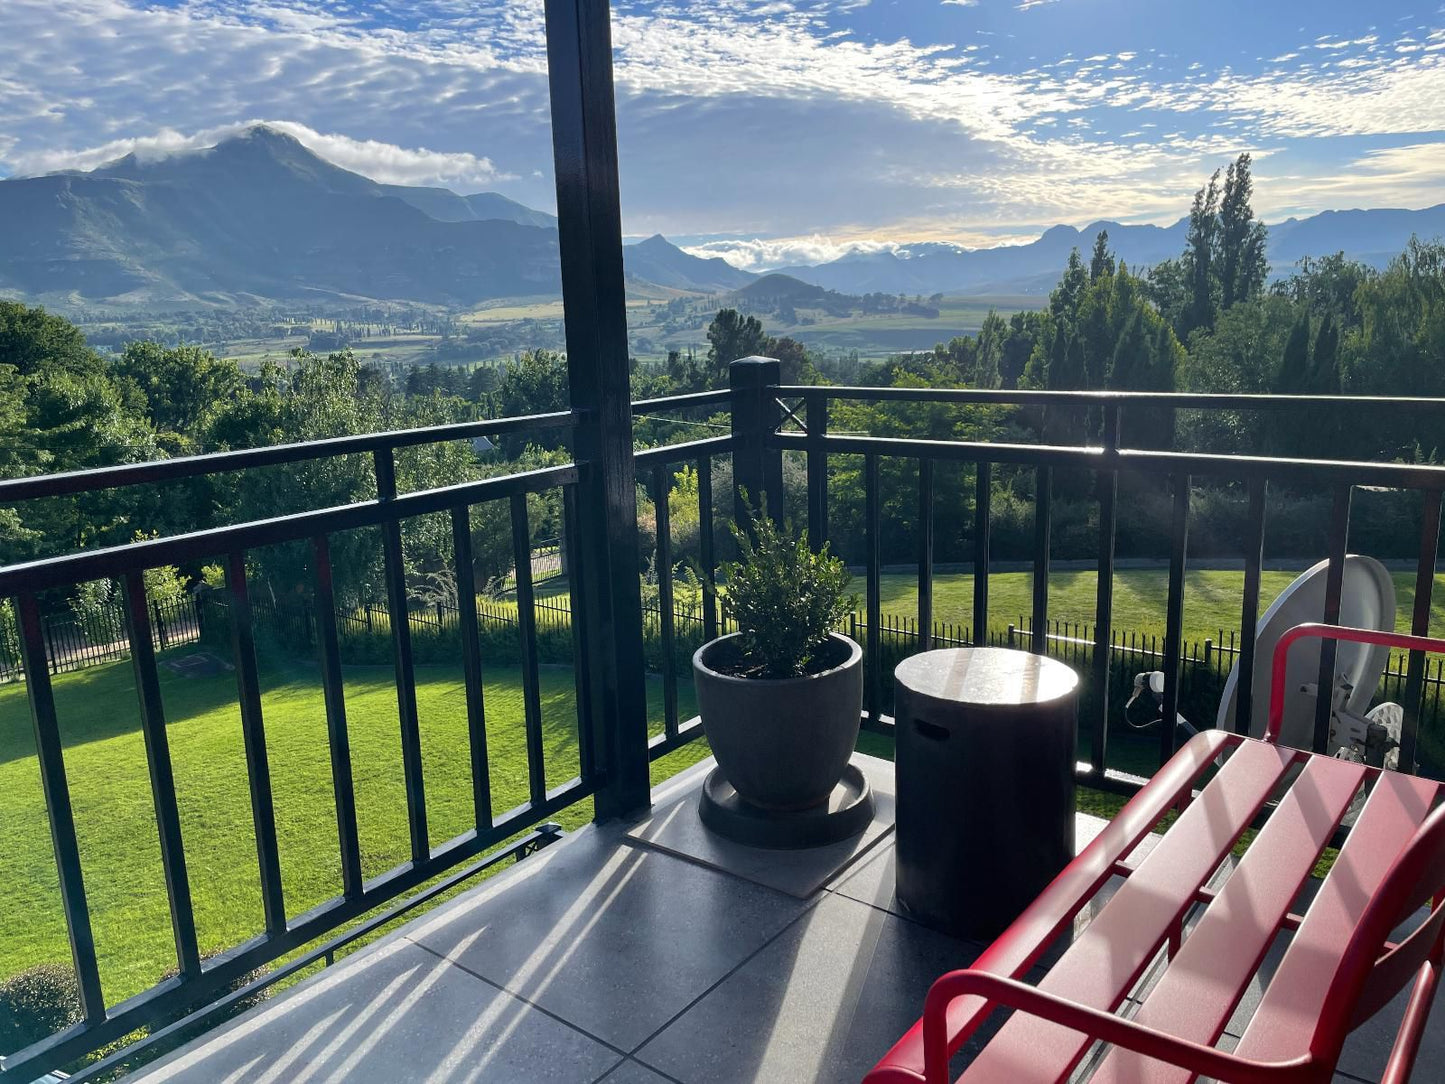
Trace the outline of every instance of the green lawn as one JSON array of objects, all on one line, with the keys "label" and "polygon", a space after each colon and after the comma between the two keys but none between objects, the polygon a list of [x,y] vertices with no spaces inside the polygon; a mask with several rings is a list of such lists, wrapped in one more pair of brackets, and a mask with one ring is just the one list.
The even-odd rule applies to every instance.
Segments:
[{"label": "green lawn", "polygon": [[[105,995],[110,1004],[149,987],[173,961],[168,912],[131,668],[126,661],[57,677],[55,692]],[[200,943],[207,953],[234,945],[263,930],[252,825],[234,677],[182,678],[162,668],[161,683]],[[340,893],[340,873],[322,694],[312,666],[270,665],[263,674],[263,702],[287,911],[294,915]],[[0,851],[6,858],[0,893],[0,977],[44,961],[67,961],[69,955],[23,684],[0,687]],[[395,694],[391,667],[355,667],[344,672],[364,873],[373,877],[410,857]],[[437,845],[473,826],[464,694],[459,667],[416,668],[431,841]],[[493,805],[499,814],[527,800],[527,774],[519,670],[496,667],[484,675]],[[568,668],[544,667],[541,676],[548,786],[557,786],[577,774],[573,674]],[[656,776],[677,770],[707,754],[700,741],[657,763]],[[652,679],[648,687],[654,730],[661,729],[661,683]],[[584,801],[560,818],[571,828],[591,817],[591,804]],[[690,682],[678,685],[682,718],[695,714]]]},{"label": "green lawn", "polygon": [[[104,985],[110,1003],[149,987],[172,962],[168,915],[130,663],[123,661],[56,678],[55,690]],[[205,951],[224,949],[258,933],[263,926],[234,677],[182,678],[163,668],[161,681],[200,939]],[[322,696],[312,664],[274,661],[264,669],[264,706],[287,908],[294,915],[336,895],[341,888]],[[23,685],[0,686],[0,844],[7,862],[0,884],[0,915],[25,915],[23,926],[0,926],[0,977],[40,962],[69,958]],[[364,871],[372,877],[408,859],[406,808],[391,667],[348,667],[345,677]],[[417,672],[431,840],[436,845],[471,827],[471,794],[464,697],[459,667],[421,666]],[[486,672],[486,705],[493,803],[498,814],[526,801],[527,781],[519,671],[495,666]],[[556,786],[577,774],[573,676],[569,668],[545,667],[541,674],[548,785]],[[1237,625],[1242,573],[1198,570],[1189,576],[1185,610],[1186,637],[1199,640]],[[1162,635],[1166,575],[1162,570],[1121,570],[1116,574],[1115,627]],[[1088,622],[1093,617],[1095,573],[1059,570],[1051,578],[1051,614],[1062,620]],[[997,573],[991,578],[992,624],[1003,626],[1030,610],[1031,576],[1026,573]],[[972,577],[942,573],[935,580],[935,614],[940,621],[971,621]],[[883,576],[884,612],[909,616],[916,611],[916,580],[905,573]],[[699,741],[654,766],[657,779],[707,754]],[[1401,627],[1408,627],[1414,577],[1396,574]],[[1290,572],[1266,572],[1262,590],[1262,607],[1294,577]],[[649,681],[653,730],[661,729],[661,682]],[[691,684],[678,684],[682,718],[695,714]],[[590,817],[590,803],[582,803],[561,818],[570,828]],[[863,749],[888,756],[888,742],[864,737]],[[1433,628],[1445,630],[1445,606],[1436,604]]]},{"label": "green lawn", "polygon": [[[1238,571],[1196,570],[1187,573],[1183,621],[1186,641],[1213,638],[1239,628],[1243,573]],[[1161,569],[1120,569],[1114,575],[1114,629],[1164,637],[1168,573]],[[1050,619],[1092,624],[1095,613],[1097,574],[1092,570],[1051,570],[1049,609]],[[991,626],[1001,629],[1032,612],[1032,574],[1026,572],[994,573],[989,577]],[[934,579],[934,620],[972,624],[973,575],[961,573],[940,573]],[[881,579],[881,603],[884,614],[917,615],[917,574],[885,573]],[[1414,595],[1414,572],[1393,573],[1397,598],[1397,629],[1410,629]],[[1260,614],[1299,573],[1291,571],[1264,571],[1261,577]],[[1437,634],[1445,630],[1445,577],[1438,575],[1433,600],[1431,628]],[[854,588],[861,595],[866,587],[861,576],[855,577]]]}]

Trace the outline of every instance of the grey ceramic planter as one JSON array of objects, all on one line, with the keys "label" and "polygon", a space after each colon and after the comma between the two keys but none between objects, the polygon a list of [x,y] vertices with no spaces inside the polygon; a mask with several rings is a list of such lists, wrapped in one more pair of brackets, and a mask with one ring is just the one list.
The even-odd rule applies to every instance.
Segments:
[{"label": "grey ceramic planter", "polygon": [[849,647],[847,661],[821,674],[782,679],[742,678],[716,672],[708,662],[718,647],[738,634],[705,643],[693,656],[696,694],[704,731],[721,771],[744,800],[763,809],[782,811],[806,809],[825,801],[838,782],[855,747],[860,727],[863,693],[862,651],[857,643],[836,633],[832,636]]}]

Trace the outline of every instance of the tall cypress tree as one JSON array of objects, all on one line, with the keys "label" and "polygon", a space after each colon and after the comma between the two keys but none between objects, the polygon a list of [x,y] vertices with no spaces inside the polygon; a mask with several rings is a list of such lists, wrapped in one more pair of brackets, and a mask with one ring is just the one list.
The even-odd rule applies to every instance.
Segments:
[{"label": "tall cypress tree", "polygon": [[1332,313],[1326,313],[1315,340],[1309,385],[1313,394],[1336,395],[1341,391],[1338,350],[1339,346],[1339,333]]},{"label": "tall cypress tree", "polygon": [[1303,310],[1297,320],[1287,341],[1280,365],[1275,375],[1274,385],[1277,392],[1283,394],[1309,394],[1311,381],[1310,352],[1310,322],[1308,312]]},{"label": "tall cypress tree", "polygon": [[1251,156],[1244,152],[1228,168],[1218,216],[1216,266],[1219,280],[1221,309],[1228,309],[1237,303],[1255,298],[1262,292],[1267,271],[1265,251],[1266,230],[1264,224],[1255,218],[1251,204],[1252,193]]},{"label": "tall cypress tree", "polygon": [[1101,230],[1096,236],[1090,264],[1090,281],[1094,282],[1106,275],[1110,276],[1114,275],[1115,263],[1114,254],[1108,248],[1109,236],[1107,230]]},{"label": "tall cypress tree", "polygon": [[1216,169],[1209,182],[1196,193],[1190,212],[1185,254],[1182,261],[1190,299],[1184,311],[1180,337],[1185,338],[1198,327],[1212,328],[1215,314],[1215,282],[1213,265],[1219,221],[1218,203],[1219,199],[1218,179],[1220,175]]}]

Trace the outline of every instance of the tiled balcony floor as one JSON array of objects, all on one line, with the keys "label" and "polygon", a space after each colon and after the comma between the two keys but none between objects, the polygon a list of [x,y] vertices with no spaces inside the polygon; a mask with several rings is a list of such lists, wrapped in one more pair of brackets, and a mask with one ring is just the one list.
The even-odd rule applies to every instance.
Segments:
[{"label": "tiled balcony floor", "polygon": [[[587,827],[134,1076],[146,1082],[350,1082],[469,1081],[639,1084],[856,1082],[918,1015],[929,983],[945,970],[967,965],[982,947],[927,930],[898,914],[892,896],[891,838],[806,901],[635,843],[625,837],[626,826]],[[1377,1081],[1400,1015],[1398,1004],[1350,1038],[1338,1082]],[[1415,1080],[1445,1080],[1445,1011],[1436,1009]],[[669,786],[673,795],[702,782],[695,768]],[[1081,846],[1102,822],[1081,823]]]}]

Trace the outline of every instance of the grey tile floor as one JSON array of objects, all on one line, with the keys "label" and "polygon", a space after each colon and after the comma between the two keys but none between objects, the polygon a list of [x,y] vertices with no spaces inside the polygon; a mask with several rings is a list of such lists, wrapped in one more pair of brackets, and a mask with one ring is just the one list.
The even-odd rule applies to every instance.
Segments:
[{"label": "grey tile floor", "polygon": [[[132,1079],[171,1084],[262,1082],[561,1082],[621,1084],[856,1083],[917,1016],[927,987],[939,973],[969,964],[983,947],[934,933],[899,915],[892,893],[892,842],[806,901],[629,841],[622,825],[586,828],[160,1061]],[[1341,1063],[1340,1084],[1377,1081],[1402,1007],[1398,1004],[1352,1035]],[[1445,1081],[1445,1014],[1439,1009],[1427,1035],[1416,1081]],[[672,787],[694,785],[702,776],[691,775]]]}]

